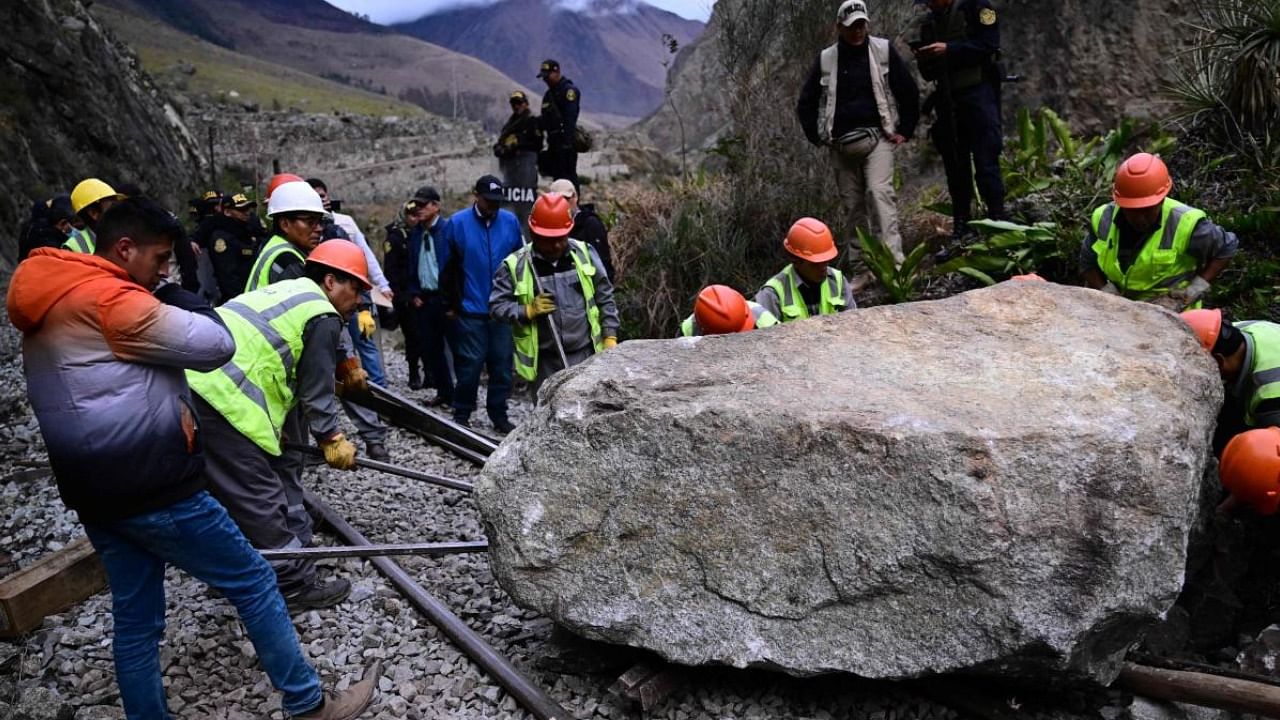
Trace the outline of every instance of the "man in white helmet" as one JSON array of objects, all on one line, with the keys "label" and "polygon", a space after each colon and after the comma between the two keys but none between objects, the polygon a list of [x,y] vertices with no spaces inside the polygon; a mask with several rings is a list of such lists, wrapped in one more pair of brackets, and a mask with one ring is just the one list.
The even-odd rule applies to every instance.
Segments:
[{"label": "man in white helmet", "polygon": [[320,243],[322,226],[326,213],[320,196],[308,183],[301,181],[284,182],[273,190],[268,200],[268,217],[271,221],[273,234],[263,246],[250,273],[245,293],[285,279],[295,279],[303,276],[305,256]]}]

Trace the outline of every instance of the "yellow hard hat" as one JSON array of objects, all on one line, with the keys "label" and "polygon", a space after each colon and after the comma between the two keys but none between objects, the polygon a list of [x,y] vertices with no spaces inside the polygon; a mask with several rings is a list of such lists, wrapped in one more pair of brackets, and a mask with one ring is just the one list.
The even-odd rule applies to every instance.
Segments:
[{"label": "yellow hard hat", "polygon": [[71,193],[71,201],[73,213],[79,214],[81,210],[101,200],[108,198],[122,199],[123,197],[109,185],[97,178],[88,178],[77,184]]}]

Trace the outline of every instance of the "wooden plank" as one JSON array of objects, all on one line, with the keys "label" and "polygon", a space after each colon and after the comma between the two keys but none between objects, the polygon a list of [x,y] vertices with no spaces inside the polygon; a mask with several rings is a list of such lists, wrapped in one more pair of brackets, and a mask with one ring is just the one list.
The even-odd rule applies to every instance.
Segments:
[{"label": "wooden plank", "polygon": [[44,617],[64,610],[107,588],[106,573],[87,538],[81,538],[63,548],[0,580],[0,637],[14,637],[38,628]]},{"label": "wooden plank", "polygon": [[1280,719],[1280,688],[1255,682],[1193,672],[1159,669],[1126,662],[1115,684],[1138,694],[1155,699],[1187,703]]}]

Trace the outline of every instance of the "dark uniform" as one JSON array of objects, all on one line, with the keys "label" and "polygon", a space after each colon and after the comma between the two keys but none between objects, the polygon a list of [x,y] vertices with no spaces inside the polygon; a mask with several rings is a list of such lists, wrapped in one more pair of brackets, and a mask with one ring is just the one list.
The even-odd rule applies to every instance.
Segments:
[{"label": "dark uniform", "polygon": [[[541,173],[554,179],[566,179],[571,181],[576,189],[580,188],[577,170],[577,153],[574,142],[580,107],[580,92],[569,78],[561,76],[559,82],[548,88],[543,97],[541,115],[539,119],[540,125],[545,134],[547,145],[545,166],[539,168]],[[552,60],[542,63],[542,74],[551,69],[559,72],[559,65]]]},{"label": "dark uniform", "polygon": [[414,229],[408,226],[405,215],[415,203],[411,199],[403,208],[397,221],[385,226],[386,236],[384,248],[383,271],[394,294],[393,307],[405,340],[404,352],[409,371],[411,389],[419,389],[423,386],[419,368],[423,365],[417,317],[410,291],[409,275],[412,263],[409,253],[409,238]]},{"label": "dark uniform", "polygon": [[543,134],[538,124],[540,120],[531,113],[525,93],[517,90],[510,97],[513,113],[500,132],[498,141],[494,146],[494,154],[498,158],[505,188],[506,202],[519,218],[523,229],[536,199],[538,178],[537,157],[543,146]]},{"label": "dark uniform", "polygon": [[223,303],[242,293],[247,284],[250,272],[256,260],[257,242],[248,223],[224,215],[211,215],[201,223],[202,246],[210,260],[214,277]]},{"label": "dark uniform", "polygon": [[975,176],[979,192],[991,218],[1005,218],[1005,192],[999,165],[1002,142],[1000,83],[1003,78],[998,66],[1000,43],[998,16],[990,0],[954,0],[950,7],[930,13],[922,25],[921,40],[924,44],[943,42],[947,45],[946,54],[940,58],[918,59],[922,77],[937,84],[926,106],[936,107],[937,119],[931,130],[932,141],[943,158],[953,207],[954,231],[957,238],[963,235],[970,219]]}]

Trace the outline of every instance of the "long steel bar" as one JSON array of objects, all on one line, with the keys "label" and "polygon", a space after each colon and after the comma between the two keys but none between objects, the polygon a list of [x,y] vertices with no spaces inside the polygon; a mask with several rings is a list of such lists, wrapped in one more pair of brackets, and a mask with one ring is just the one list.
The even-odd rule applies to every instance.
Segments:
[{"label": "long steel bar", "polygon": [[410,409],[427,423],[432,425],[429,431],[487,456],[496,450],[498,443],[470,428],[465,427],[431,412],[417,403],[375,383],[369,383],[370,393],[376,396],[380,395]]},{"label": "long steel bar", "polygon": [[[355,461],[356,466],[380,471],[402,477],[470,493],[474,491],[474,486],[469,482],[422,472],[408,468],[370,459],[357,457]],[[318,447],[287,443],[286,448],[322,457],[323,453]]]},{"label": "long steel bar", "polygon": [[[387,557],[374,557],[371,561],[396,589],[401,593],[452,641],[493,678],[528,711],[540,720],[566,720],[572,716],[540,688],[523,675],[475,632],[438,600],[430,595],[397,564]],[[349,545],[370,545],[369,541],[313,493],[307,490],[304,501],[315,511],[320,514],[335,532]]]},{"label": "long steel bar", "polygon": [[478,466],[484,464],[491,449],[476,450],[465,446],[433,432],[430,428],[436,428],[440,418],[430,415],[420,408],[409,407],[398,401],[381,393],[373,392],[363,395],[351,394],[349,400],[375,411],[395,425],[419,435],[428,441]]},{"label": "long steel bar", "polygon": [[282,550],[260,550],[260,555],[269,560],[396,556],[401,555],[437,556],[483,552],[488,552],[488,543],[483,541],[473,542],[383,544],[359,546],[322,546]]}]

